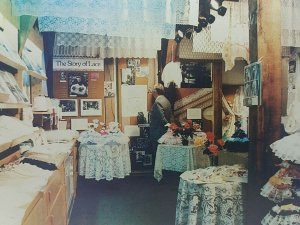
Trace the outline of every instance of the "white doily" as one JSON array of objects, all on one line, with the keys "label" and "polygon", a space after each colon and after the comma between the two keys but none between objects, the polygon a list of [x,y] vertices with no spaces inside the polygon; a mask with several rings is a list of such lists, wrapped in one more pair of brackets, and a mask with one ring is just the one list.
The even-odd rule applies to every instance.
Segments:
[{"label": "white doily", "polygon": [[283,160],[289,160],[291,161],[299,164],[300,162],[300,153],[299,149],[300,143],[300,132],[299,132],[292,134],[274,142],[270,146],[275,155]]}]

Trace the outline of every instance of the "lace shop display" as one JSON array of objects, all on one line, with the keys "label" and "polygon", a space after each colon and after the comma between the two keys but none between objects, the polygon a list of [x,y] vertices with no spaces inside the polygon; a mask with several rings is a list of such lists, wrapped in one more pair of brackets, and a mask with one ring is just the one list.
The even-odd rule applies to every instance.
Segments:
[{"label": "lace shop display", "polygon": [[286,136],[281,139],[276,141],[270,145],[270,147],[276,156],[282,159],[283,160],[290,160],[290,161],[295,163],[300,164],[300,151],[298,150],[300,145],[300,132],[296,132],[296,133]]},{"label": "lace shop display", "polygon": [[1,71],[0,69],[0,93],[3,93],[8,95],[8,97],[5,102],[8,103],[24,103],[29,104],[29,102],[28,98],[24,92],[20,89],[13,75],[12,74],[5,71]]},{"label": "lace shop display", "polygon": [[287,204],[289,205],[284,205],[280,206],[278,205],[274,206],[270,212],[264,217],[261,223],[263,224],[261,225],[271,225],[269,224],[276,225],[299,225],[300,223],[300,207],[296,206],[292,204]]},{"label": "lace shop display", "polygon": [[34,137],[33,133],[39,129],[37,127],[33,127],[14,117],[4,116],[0,116],[0,135],[1,139],[7,140],[11,140],[27,135],[32,135],[32,139]]},{"label": "lace shop display", "polygon": [[131,166],[129,150],[129,138],[125,135],[119,130],[119,124],[112,121],[109,125],[107,130],[104,130],[100,133],[93,130],[83,131],[80,135],[78,139],[80,143],[79,150],[79,175],[83,176],[87,179],[94,179],[98,181],[102,179],[111,180],[114,178],[123,178],[131,173]]},{"label": "lace shop display", "polygon": [[197,146],[189,145],[191,146],[174,145],[158,144],[157,151],[155,161],[154,174],[154,178],[159,181],[163,178],[163,170],[167,170],[180,172],[184,172],[188,170],[192,170],[198,168],[204,168],[210,165],[210,162],[208,156],[203,154],[204,146]]},{"label": "lace shop display", "polygon": [[299,1],[295,0],[281,0],[281,45],[283,46],[300,47],[300,26],[298,22],[300,18],[299,12],[300,8],[300,6]]},{"label": "lace shop display", "polygon": [[23,67],[23,69],[27,69],[26,65],[20,57],[16,50],[14,51],[8,40],[5,38],[4,33],[5,32],[0,32],[0,55],[2,55],[7,58]]},{"label": "lace shop display", "polygon": [[[98,34],[123,37],[145,37],[149,36],[170,39],[174,39],[175,35],[175,24],[185,24],[196,25],[198,21],[198,10],[199,0],[173,0],[169,1],[161,0],[146,0],[130,1],[126,0],[118,1],[102,0],[74,1],[70,0],[62,1],[48,1],[44,0],[40,1],[34,0],[29,2],[24,0],[12,0],[12,13],[17,16],[26,15],[30,15],[38,17],[40,31],[70,32],[75,33]],[[67,12],[64,8],[68,8]]]},{"label": "lace shop display", "polygon": [[154,38],[151,36],[141,38],[133,37],[120,37],[103,35],[93,34],[67,33],[55,33],[54,49],[53,51],[55,56],[62,57],[96,57],[103,58],[107,57],[122,58],[138,58],[136,57],[154,58],[156,57],[157,51],[161,49],[161,38]]},{"label": "lace shop display", "polygon": [[[176,209],[176,218],[175,225],[183,225],[187,224],[192,225],[204,225],[208,224],[225,225],[240,225],[244,224],[243,193],[243,187],[240,178],[247,175],[247,171],[237,166],[224,166],[220,167],[211,167],[184,172],[180,177],[180,181],[178,191]],[[231,177],[236,178],[234,183],[225,179],[227,177]]]},{"label": "lace shop display", "polygon": [[83,176],[87,179],[94,179],[98,181],[102,179],[105,179],[109,181],[115,178],[124,178],[131,173],[131,165],[130,161],[129,148],[128,144],[118,144],[117,142],[113,142],[102,145],[96,144],[80,144],[79,151],[79,175]]},{"label": "lace shop display", "polygon": [[[1,200],[0,207],[0,212],[1,224],[10,225],[14,225],[21,224],[27,207],[31,202],[32,200],[42,188],[44,188],[48,181],[48,179],[51,175],[53,171],[44,170],[26,163],[21,163],[18,161],[7,165],[3,168],[0,169],[0,196]],[[22,187],[22,191],[20,191],[20,187]]]}]

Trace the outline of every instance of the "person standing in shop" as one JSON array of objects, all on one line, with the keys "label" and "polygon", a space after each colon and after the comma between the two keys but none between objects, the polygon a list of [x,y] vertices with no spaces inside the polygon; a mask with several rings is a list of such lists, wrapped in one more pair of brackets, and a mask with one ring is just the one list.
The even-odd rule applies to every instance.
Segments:
[{"label": "person standing in shop", "polygon": [[173,121],[173,114],[171,105],[169,101],[164,95],[164,86],[161,84],[156,84],[153,89],[152,94],[155,100],[150,112],[150,138],[151,146],[153,154],[153,159],[155,160],[156,153],[158,144],[158,141],[161,136],[166,133],[168,127],[165,125]]}]

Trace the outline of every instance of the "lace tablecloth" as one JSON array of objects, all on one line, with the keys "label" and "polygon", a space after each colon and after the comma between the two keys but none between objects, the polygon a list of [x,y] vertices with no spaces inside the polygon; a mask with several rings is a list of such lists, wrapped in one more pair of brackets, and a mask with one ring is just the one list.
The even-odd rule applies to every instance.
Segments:
[{"label": "lace tablecloth", "polygon": [[162,170],[167,170],[179,172],[184,172],[188,170],[191,170],[199,168],[204,168],[210,165],[209,157],[203,154],[203,146],[196,146],[192,145],[188,146],[176,145],[171,145],[159,144],[157,150],[156,157],[155,161],[154,176],[159,182],[163,177]]},{"label": "lace tablecloth", "polygon": [[79,148],[79,175],[84,176],[88,179],[93,179],[100,180],[102,179],[111,180],[114,178],[123,178],[131,173],[131,165],[130,160],[129,149],[128,144],[110,143],[104,145],[98,144],[81,144]]},{"label": "lace tablecloth", "polygon": [[211,181],[211,183],[207,183],[196,180],[190,180],[186,175],[193,171],[187,171],[181,175],[178,192],[176,210],[176,225],[243,225],[243,188],[241,183],[237,182],[232,182],[217,180]]}]

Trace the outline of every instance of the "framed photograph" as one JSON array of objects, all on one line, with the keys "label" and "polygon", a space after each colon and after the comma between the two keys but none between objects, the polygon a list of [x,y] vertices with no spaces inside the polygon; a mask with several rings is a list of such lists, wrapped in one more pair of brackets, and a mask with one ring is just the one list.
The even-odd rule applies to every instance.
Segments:
[{"label": "framed photograph", "polygon": [[114,97],[115,95],[115,90],[113,81],[104,81],[104,97]]},{"label": "framed photograph", "polygon": [[67,82],[67,77],[65,73],[66,72],[61,72],[60,75],[60,82]]},{"label": "framed photograph", "polygon": [[73,72],[68,74],[68,90],[69,96],[76,97],[87,97],[88,95],[88,73],[77,72]]},{"label": "framed photograph", "polygon": [[290,60],[289,63],[289,73],[295,73],[296,71],[296,60]]},{"label": "framed photograph", "polygon": [[145,154],[143,164],[143,166],[152,166],[152,154]]},{"label": "framed photograph", "polygon": [[62,116],[78,116],[78,104],[77,99],[59,99],[59,106],[62,110]]},{"label": "framed photograph", "polygon": [[261,103],[261,64],[260,62],[256,62],[249,65],[244,68],[244,104],[245,106],[260,105]]},{"label": "framed photograph", "polygon": [[81,116],[101,116],[102,114],[102,100],[100,99],[81,99]]},{"label": "framed photograph", "polygon": [[144,162],[145,152],[146,151],[136,151],[136,162]]}]

